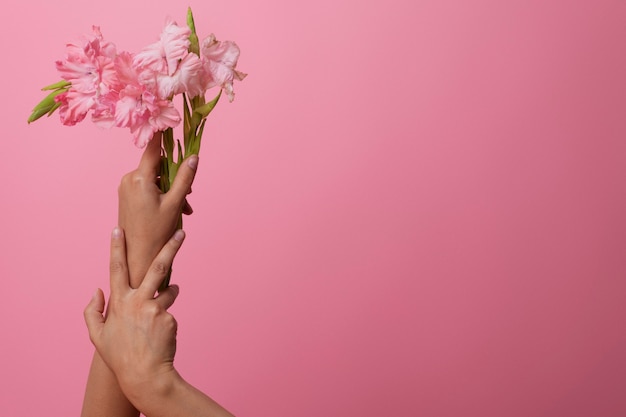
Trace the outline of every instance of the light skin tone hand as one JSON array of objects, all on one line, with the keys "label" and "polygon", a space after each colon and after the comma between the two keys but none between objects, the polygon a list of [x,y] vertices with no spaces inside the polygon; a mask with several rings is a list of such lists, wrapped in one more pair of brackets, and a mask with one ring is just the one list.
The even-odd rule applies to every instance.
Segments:
[{"label": "light skin tone hand", "polygon": [[182,210],[189,215],[192,211],[185,199],[186,195],[191,192],[191,186],[197,169],[198,157],[194,155],[187,158],[182,164],[170,189],[166,194],[162,193],[157,185],[161,155],[160,146],[160,136],[156,136],[147,146],[137,169],[125,175],[122,179],[118,191],[119,199],[118,224],[125,231],[131,286],[138,287],[148,268],[153,259],[177,228],[177,221]]},{"label": "light skin tone hand", "polygon": [[121,229],[116,228],[112,234],[110,280],[111,293],[106,318],[104,317],[105,301],[101,290],[97,291],[86,308],[84,314],[91,339],[100,355],[117,377],[122,391],[135,407],[149,417],[181,416],[232,417],[230,413],[210,398],[190,385],[178,374],[173,364],[176,347],[176,320],[166,311],[174,302],[178,294],[178,287],[171,286],[155,295],[184,239],[184,231],[178,230],[157,255],[139,287],[135,289],[131,287],[128,266],[126,261],[125,242]]},{"label": "light skin tone hand", "polygon": [[[127,252],[128,268],[131,288],[138,288],[152,261],[175,231],[181,210],[185,213],[192,213],[185,199],[190,190],[198,164],[198,156],[189,156],[181,165],[175,180],[168,192],[163,194],[156,184],[159,172],[161,135],[159,131],[147,146],[137,169],[124,176],[118,190],[119,200],[118,223],[121,229],[125,230],[125,241]],[[81,415],[83,417],[138,417],[139,412],[126,397],[122,391],[115,376],[96,351],[93,357],[88,377]]]},{"label": "light skin tone hand", "polygon": [[144,388],[150,392],[151,384],[174,371],[173,361],[176,349],[176,321],[166,310],[174,303],[179,291],[177,286],[170,286],[155,297],[156,292],[184,239],[184,232],[179,229],[155,258],[139,288],[133,289],[130,284],[123,233],[119,227],[112,232],[110,263],[110,296],[106,319],[104,315],[105,302],[103,292],[98,289],[84,312],[86,322],[92,342],[107,365],[115,374],[124,393],[138,397],[135,391]]}]

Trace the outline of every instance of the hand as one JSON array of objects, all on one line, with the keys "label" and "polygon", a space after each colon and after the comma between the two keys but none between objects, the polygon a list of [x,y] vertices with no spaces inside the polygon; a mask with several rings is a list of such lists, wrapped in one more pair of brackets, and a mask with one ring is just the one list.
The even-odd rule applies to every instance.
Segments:
[{"label": "hand", "polygon": [[173,316],[166,311],[174,302],[179,291],[177,286],[170,286],[155,297],[157,289],[168,271],[185,235],[182,230],[178,230],[158,254],[152,263],[141,285],[136,289],[131,289],[126,258],[124,233],[117,227],[112,234],[110,261],[110,282],[111,292],[106,317],[103,316],[105,304],[103,292],[98,289],[85,309],[84,315],[91,339],[101,357],[116,376],[122,390],[129,400],[136,406],[147,396],[159,395],[167,386],[166,384],[179,378],[173,364],[176,347],[176,337],[177,323]]},{"label": "hand", "polygon": [[157,184],[161,157],[160,132],[148,143],[137,169],[125,175],[122,179],[118,190],[119,198],[118,223],[125,233],[129,272],[133,289],[138,286],[152,260],[176,230],[178,221],[181,211],[187,214],[192,212],[191,208],[186,202],[186,195],[190,193],[198,162],[198,155],[193,155],[185,159],[181,165],[174,181],[167,193],[162,193]]}]

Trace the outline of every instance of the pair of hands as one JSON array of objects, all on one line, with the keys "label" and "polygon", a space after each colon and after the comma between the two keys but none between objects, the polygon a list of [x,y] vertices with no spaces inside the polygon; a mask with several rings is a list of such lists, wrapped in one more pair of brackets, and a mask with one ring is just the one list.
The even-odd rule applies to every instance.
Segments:
[{"label": "pair of hands", "polygon": [[143,412],[143,404],[152,397],[161,395],[178,376],[173,365],[176,348],[176,320],[167,311],[177,297],[179,290],[177,286],[171,286],[157,294],[157,290],[168,272],[185,236],[184,232],[176,229],[180,212],[190,214],[192,210],[186,201],[186,195],[190,193],[198,162],[198,156],[191,156],[182,163],[175,180],[167,193],[162,193],[157,185],[161,153],[159,136],[155,136],[147,146],[137,169],[124,176],[119,187],[119,226],[114,229],[111,239],[110,268],[110,296],[106,312],[103,292],[98,289],[85,309],[84,314],[90,337],[98,353],[115,376],[123,393],[134,406]]}]

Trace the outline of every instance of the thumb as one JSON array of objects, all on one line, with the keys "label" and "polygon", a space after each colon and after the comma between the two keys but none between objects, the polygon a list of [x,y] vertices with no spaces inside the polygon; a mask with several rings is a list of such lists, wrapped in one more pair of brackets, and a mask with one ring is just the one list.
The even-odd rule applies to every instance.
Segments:
[{"label": "thumb", "polygon": [[160,291],[158,295],[154,300],[161,305],[165,310],[172,306],[177,297],[179,293],[179,289],[178,285],[172,285],[167,287],[164,291]]},{"label": "thumb", "polygon": [[183,161],[179,168],[170,190],[167,192],[166,197],[172,204],[182,208],[186,196],[190,191],[197,170],[198,160],[198,155],[191,155]]},{"label": "thumb", "polygon": [[94,293],[90,301],[84,311],[84,317],[92,343],[96,344],[96,340],[105,321],[103,316],[105,303],[103,291],[98,288]]}]

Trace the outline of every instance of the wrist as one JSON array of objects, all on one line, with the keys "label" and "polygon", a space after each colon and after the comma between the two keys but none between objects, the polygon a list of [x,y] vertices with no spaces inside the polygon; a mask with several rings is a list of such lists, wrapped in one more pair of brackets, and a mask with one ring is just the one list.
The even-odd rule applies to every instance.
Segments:
[{"label": "wrist", "polygon": [[127,240],[127,258],[130,283],[132,288],[136,288],[140,285],[152,262],[160,250],[160,248],[153,245],[148,245],[134,242]]},{"label": "wrist", "polygon": [[167,404],[175,394],[178,388],[183,382],[182,378],[174,368],[172,368],[164,372],[159,373],[147,378],[132,378],[119,382],[122,390],[132,404],[145,415],[151,415],[151,410],[159,410],[163,404]]}]

